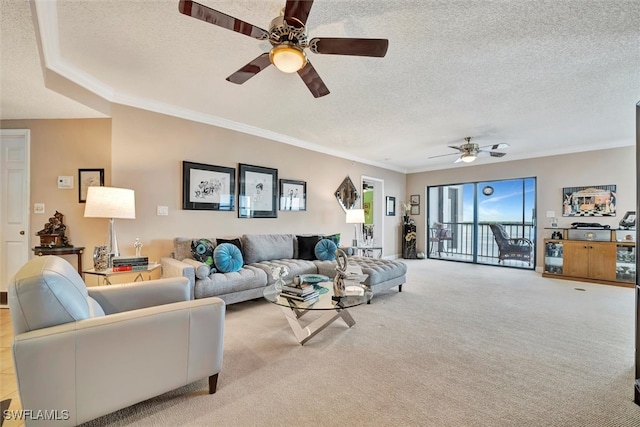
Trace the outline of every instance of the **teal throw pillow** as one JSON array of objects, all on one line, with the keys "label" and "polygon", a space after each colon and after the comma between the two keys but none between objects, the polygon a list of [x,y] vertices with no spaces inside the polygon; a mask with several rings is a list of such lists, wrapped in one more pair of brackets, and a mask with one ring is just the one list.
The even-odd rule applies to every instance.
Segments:
[{"label": "teal throw pillow", "polygon": [[314,250],[316,258],[323,261],[331,261],[335,260],[335,253],[337,249],[337,245],[333,241],[329,239],[321,239],[316,245]]},{"label": "teal throw pillow", "polygon": [[215,248],[213,256],[216,268],[222,273],[235,272],[239,271],[243,265],[243,259],[241,251],[233,243],[222,243]]},{"label": "teal throw pillow", "polygon": [[323,236],[323,239],[328,239],[334,242],[338,248],[340,245],[340,237],[341,237],[340,233],[336,233],[338,234],[327,235]]},{"label": "teal throw pillow", "polygon": [[192,257],[196,260],[205,264],[210,268],[210,272],[215,272],[214,260],[213,256],[214,252],[214,244],[208,239],[199,239],[191,242]]}]

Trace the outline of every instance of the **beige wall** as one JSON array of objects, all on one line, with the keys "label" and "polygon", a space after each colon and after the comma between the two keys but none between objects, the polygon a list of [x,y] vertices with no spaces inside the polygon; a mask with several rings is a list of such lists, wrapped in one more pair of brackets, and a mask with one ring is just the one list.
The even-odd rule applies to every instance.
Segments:
[{"label": "beige wall", "polygon": [[[65,215],[64,221],[67,227],[66,235],[74,246],[94,247],[89,245],[86,236],[91,236],[91,242],[98,238],[104,239],[107,229],[105,224],[98,224],[96,220],[83,219],[84,204],[79,203],[78,184],[78,168],[105,168],[105,185],[109,185],[111,176],[111,119],[67,119],[65,120],[6,120],[0,122],[2,129],[30,129],[30,153],[31,161],[30,204],[32,211],[30,218],[30,247],[39,246],[39,238],[35,234],[44,227],[50,217],[57,211]],[[57,176],[74,176],[74,189],[57,189]],[[33,214],[33,203],[45,203],[45,214]],[[91,257],[85,254],[84,261],[86,266],[90,265]],[[75,255],[66,258],[75,265],[76,261]]]},{"label": "beige wall", "polygon": [[[617,184],[619,213],[635,209],[635,147],[631,147],[517,161],[504,161],[488,165],[461,166],[446,170],[405,175],[395,172],[212,126],[132,108],[113,105],[111,119],[45,120],[10,120],[0,122],[3,129],[31,129],[31,203],[45,203],[46,214],[31,214],[31,243],[34,247],[39,241],[35,234],[57,210],[64,214],[69,237],[74,245],[87,247],[83,262],[90,267],[92,247],[104,243],[108,223],[106,219],[87,219],[83,217],[84,205],[78,202],[77,178],[78,168],[105,168],[105,184],[136,189],[137,219],[115,221],[122,255],[134,254],[133,242],[138,236],[144,244],[143,253],[154,260],[171,252],[171,239],[176,236],[235,236],[245,233],[342,233],[343,242],[350,242],[354,228],[344,223],[344,214],[334,197],[334,191],[348,174],[358,187],[363,175],[384,180],[385,196],[395,196],[398,204],[395,217],[384,217],[385,257],[400,254],[400,233],[401,203],[411,194],[421,194],[421,215],[415,217],[419,232],[418,249],[425,251],[426,186],[525,177],[537,177],[538,241],[550,236],[545,215],[548,210],[555,210],[562,226],[567,226],[576,219],[561,217],[562,187],[604,184]],[[279,178],[307,180],[307,212],[278,212],[277,219],[239,219],[236,212],[188,211],[181,210],[182,186],[181,164],[183,160],[236,168],[243,163],[279,169]],[[57,189],[58,175],[74,175],[74,190]],[[156,216],[156,208],[160,205],[169,207],[169,216]],[[616,227],[621,215],[614,218],[596,220]],[[538,244],[538,266],[542,261],[542,245]]]},{"label": "beige wall", "polygon": [[624,147],[558,156],[546,157],[515,161],[505,161],[489,165],[461,166],[446,170],[412,174],[407,175],[407,194],[421,194],[421,215],[415,217],[419,235],[418,246],[424,252],[426,235],[426,186],[453,184],[489,180],[530,177],[537,177],[537,219],[538,227],[537,266],[543,266],[543,239],[551,237],[551,230],[545,230],[549,223],[545,215],[547,211],[555,211],[560,227],[568,227],[573,222],[581,220],[573,217],[562,217],[562,187],[616,184],[617,188],[617,216],[610,218],[601,217],[583,220],[590,222],[598,222],[616,227],[624,212],[636,209],[635,156],[635,147]]},{"label": "beige wall", "polygon": [[[31,203],[44,202],[47,206],[45,215],[32,215],[31,234],[35,234],[56,210],[64,214],[69,237],[73,245],[87,248],[83,261],[86,267],[92,265],[91,254],[93,247],[104,243],[108,225],[107,219],[83,218],[84,204],[78,203],[77,176],[79,168],[105,168],[105,184],[135,189],[136,193],[136,220],[116,220],[118,241],[122,255],[132,255],[134,239],[138,236],[143,243],[143,254],[154,260],[171,253],[172,237],[215,237],[236,236],[245,233],[342,233],[343,242],[351,242],[354,227],[345,223],[345,215],[333,193],[347,174],[359,187],[362,175],[384,179],[385,196],[394,196],[401,201],[405,192],[405,175],[245,134],[199,123],[127,107],[112,105],[112,119],[80,120],[13,120],[0,122],[3,128],[31,128]],[[276,168],[280,177],[307,181],[307,212],[278,212],[277,219],[239,219],[236,212],[192,211],[182,210],[182,160],[237,168],[239,163]],[[394,256],[400,253],[400,214],[393,217],[385,217],[385,256]],[[76,182],[73,190],[58,190],[56,179],[58,175],[73,175]],[[156,216],[156,208],[160,205],[169,207],[169,216]],[[38,245],[39,239],[33,235],[32,246]]]}]

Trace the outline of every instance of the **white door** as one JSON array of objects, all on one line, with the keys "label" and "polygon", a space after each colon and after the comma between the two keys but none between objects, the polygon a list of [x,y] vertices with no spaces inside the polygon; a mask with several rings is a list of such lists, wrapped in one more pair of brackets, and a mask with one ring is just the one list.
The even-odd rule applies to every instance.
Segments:
[{"label": "white door", "polygon": [[25,129],[15,130],[2,129],[0,133],[0,236],[0,292],[6,292],[9,281],[17,271],[29,259],[29,200],[29,157],[30,131]]}]

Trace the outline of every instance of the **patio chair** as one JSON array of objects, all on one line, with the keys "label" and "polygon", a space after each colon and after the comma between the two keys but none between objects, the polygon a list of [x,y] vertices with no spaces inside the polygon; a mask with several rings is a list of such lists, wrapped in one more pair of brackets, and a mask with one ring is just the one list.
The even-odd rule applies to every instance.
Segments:
[{"label": "patio chair", "polygon": [[531,266],[533,246],[532,241],[526,238],[510,238],[510,237],[502,224],[489,224],[499,249],[499,253],[498,257],[500,262],[504,263],[505,260],[512,259],[528,262]]},{"label": "patio chair", "polygon": [[454,240],[453,239],[449,229],[441,225],[437,225],[436,227],[430,228],[429,245],[429,253],[435,253],[434,248],[437,248],[438,256],[441,257],[442,252],[448,253],[447,252],[446,242]]}]

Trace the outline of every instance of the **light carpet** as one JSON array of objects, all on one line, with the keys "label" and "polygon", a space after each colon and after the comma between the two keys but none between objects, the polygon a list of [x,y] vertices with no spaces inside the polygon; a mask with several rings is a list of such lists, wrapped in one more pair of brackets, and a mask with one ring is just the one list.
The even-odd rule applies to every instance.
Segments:
[{"label": "light carpet", "polygon": [[223,366],[216,395],[208,395],[206,381],[201,381],[96,420],[86,425],[143,426],[275,426],[280,425],[377,426],[640,426],[640,406],[633,404],[635,299],[634,289],[544,278],[538,273],[528,270],[429,260],[408,260],[408,279],[400,294],[396,288],[375,296],[371,304],[349,309],[357,324],[349,329],[340,318],[303,346],[298,344],[280,308],[260,299],[227,307]]}]

